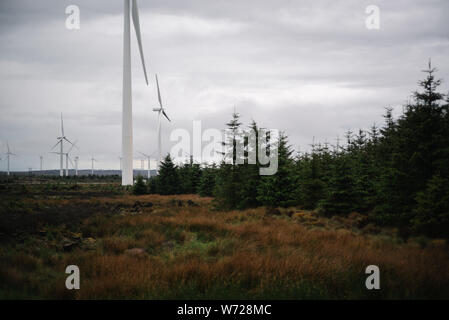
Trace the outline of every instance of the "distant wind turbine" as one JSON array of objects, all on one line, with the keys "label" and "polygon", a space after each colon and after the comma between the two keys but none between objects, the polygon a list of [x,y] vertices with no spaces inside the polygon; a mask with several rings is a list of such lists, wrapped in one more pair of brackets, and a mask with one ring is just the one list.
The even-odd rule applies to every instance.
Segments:
[{"label": "distant wind turbine", "polygon": [[[74,166],[74,165],[69,155],[74,146],[76,148],[77,148],[76,143],[76,141],[75,141],[67,152],[63,153],[62,153],[66,160],[65,175],[68,176],[69,176],[69,160],[71,164],[73,168]],[[58,152],[53,152],[51,153],[60,154],[59,152]]]},{"label": "distant wind turbine", "polygon": [[[122,155],[123,159],[122,168],[122,185],[133,185],[133,134],[132,111],[132,92],[131,69],[130,29],[130,0],[124,0],[124,21],[123,64],[123,84],[122,119]],[[142,45],[138,9],[136,0],[132,0],[132,12],[131,12],[133,23],[137,38],[141,60],[145,77],[146,84],[148,85],[148,81],[145,64]]]},{"label": "distant wind turbine", "polygon": [[165,116],[168,121],[171,122],[171,121],[165,112],[162,101],[159,87],[157,74],[155,75],[156,79],[157,87],[158,94],[159,108],[153,108],[153,111],[158,112],[158,123],[157,127],[158,143],[158,153],[157,168],[156,168],[158,171],[160,164],[162,155],[161,146],[161,114]]},{"label": "distant wind turbine", "polygon": [[7,142],[7,154],[6,152],[7,158],[7,174],[9,177],[10,173],[10,157],[11,155],[16,156],[17,156],[17,155],[11,152],[10,149],[8,141]]},{"label": "distant wind turbine", "polygon": [[147,174],[148,180],[151,176],[150,169],[151,160],[151,156],[156,152],[154,152],[150,155],[144,154],[146,153],[139,152],[142,156],[146,157],[148,162],[148,167]]},{"label": "distant wind turbine", "polygon": [[[56,153],[60,155],[60,175],[62,178],[64,174],[63,170],[63,158],[64,154],[63,149],[63,144],[64,140],[71,144],[73,147],[73,143],[66,138],[64,132],[63,120],[62,113],[61,114],[61,136],[57,138],[58,142],[50,149],[53,150],[59,143],[60,145],[60,151]],[[52,152],[55,153],[57,152]]]},{"label": "distant wind turbine", "polygon": [[78,176],[78,168],[79,156],[77,156],[74,158],[75,164],[75,176]]},{"label": "distant wind turbine", "polygon": [[43,168],[43,156],[42,155],[38,156],[40,157],[40,170],[42,174]]},{"label": "distant wind turbine", "polygon": [[69,169],[68,164],[69,160],[72,165],[72,167],[75,167],[70,157],[70,153],[74,147],[78,149],[78,147],[76,145],[77,141],[75,141],[67,152],[66,154],[65,152],[66,160],[66,176],[70,175],[69,174]]},{"label": "distant wind turbine", "polygon": [[98,162],[93,156],[91,159],[91,175],[94,175],[94,162]]}]

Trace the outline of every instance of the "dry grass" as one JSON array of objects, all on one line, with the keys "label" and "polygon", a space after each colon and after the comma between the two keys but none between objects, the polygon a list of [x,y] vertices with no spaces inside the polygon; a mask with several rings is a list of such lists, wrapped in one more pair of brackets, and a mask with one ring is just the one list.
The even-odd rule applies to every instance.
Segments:
[{"label": "dry grass", "polygon": [[[78,248],[71,252],[63,252],[51,241],[30,235],[24,243],[10,243],[1,246],[0,277],[0,295],[4,297],[61,298],[91,299],[96,298],[133,298],[137,299],[186,298],[269,298],[306,299],[311,298],[348,299],[371,298],[449,298],[449,247],[445,241],[432,241],[424,245],[415,241],[405,242],[390,234],[366,234],[354,227],[354,221],[360,217],[355,214],[340,221],[320,217],[312,212],[289,209],[290,214],[270,215],[262,208],[243,211],[217,212],[210,209],[210,199],[189,195],[171,197],[149,195],[94,199],[107,211],[114,211],[119,203],[122,208],[114,214],[95,215],[83,220],[76,231],[96,240],[94,249]],[[81,290],[69,291],[64,288],[65,267],[70,264],[78,265],[81,271]],[[379,266],[381,273],[381,291],[368,291],[365,287],[365,267],[372,264]],[[132,248],[143,248],[147,254],[140,256],[127,255],[125,251]],[[62,200],[57,205],[73,206],[88,200]],[[151,202],[154,206],[131,210],[137,201],[143,204]],[[192,200],[197,206],[187,205],[188,200]]]}]

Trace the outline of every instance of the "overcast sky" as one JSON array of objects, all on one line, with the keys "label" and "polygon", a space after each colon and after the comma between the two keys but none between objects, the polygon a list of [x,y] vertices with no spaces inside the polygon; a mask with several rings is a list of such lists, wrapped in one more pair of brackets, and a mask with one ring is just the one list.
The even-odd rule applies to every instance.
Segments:
[{"label": "overcast sky", "polygon": [[[163,122],[163,137],[166,152],[170,150],[169,133],[176,128],[192,129],[192,120],[201,120],[203,129],[212,128],[223,129],[235,106],[246,125],[254,118],[262,127],[284,130],[289,136],[291,145],[296,149],[306,150],[312,139],[334,143],[337,135],[343,136],[347,129],[369,128],[373,123],[381,125],[385,106],[395,107],[396,115],[415,89],[429,58],[438,69],[439,78],[449,80],[449,0],[413,1],[362,1],[196,0],[140,0],[139,5],[143,46],[150,82],[149,87],[145,85],[135,35],[132,29],[132,61],[135,168],[140,168],[139,151],[150,153],[156,150],[156,113],[150,110],[158,104],[153,74],[158,73],[164,103],[173,122]],[[0,140],[1,154],[0,170],[5,170],[6,141],[18,156],[11,159],[11,170],[39,169],[39,154],[44,155],[44,169],[58,168],[58,155],[48,153],[60,134],[60,111],[64,114],[65,133],[70,140],[78,140],[81,168],[89,168],[91,155],[99,160],[97,167],[118,169],[121,146],[123,0],[39,0],[0,0]],[[368,30],[365,25],[367,5],[377,5],[380,10],[380,30]],[[80,30],[66,29],[67,5],[77,5],[80,10]],[[442,91],[447,93],[448,85],[444,81]]]}]

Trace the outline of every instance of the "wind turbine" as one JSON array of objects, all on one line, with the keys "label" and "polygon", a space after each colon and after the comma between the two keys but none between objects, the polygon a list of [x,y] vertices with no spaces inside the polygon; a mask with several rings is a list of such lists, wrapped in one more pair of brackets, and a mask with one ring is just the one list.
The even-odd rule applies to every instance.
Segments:
[{"label": "wind turbine", "polygon": [[74,158],[75,164],[75,176],[78,176],[78,166],[79,156],[77,156]]},{"label": "wind turbine", "polygon": [[94,162],[98,162],[93,156],[91,159],[91,166],[92,164],[91,169],[91,174],[93,177],[94,173]]},{"label": "wind turbine", "polygon": [[[123,159],[122,168],[122,185],[133,185],[133,136],[132,113],[132,92],[131,69],[130,30],[130,0],[124,0],[124,31],[123,54],[123,89],[122,112],[122,155]],[[134,27],[138,43],[141,60],[145,77],[146,84],[148,85],[148,80],[145,65],[141,37],[139,18],[138,9],[136,0],[132,0],[132,11],[131,13]]]},{"label": "wind turbine", "polygon": [[40,157],[40,171],[42,175],[43,165],[43,155],[38,156]]},{"label": "wind turbine", "polygon": [[67,152],[66,154],[65,152],[66,160],[66,176],[70,175],[69,174],[68,161],[69,163],[69,160],[72,165],[73,168],[74,166],[74,165],[69,155],[73,148],[74,147],[78,149],[78,147],[76,145],[77,141],[75,141]]},{"label": "wind turbine", "polygon": [[[56,153],[60,155],[60,175],[62,178],[64,174],[63,169],[63,155],[64,157],[63,148],[63,144],[64,140],[68,142],[73,146],[73,143],[66,138],[64,132],[63,120],[62,113],[61,114],[61,136],[59,137],[57,137],[58,142],[53,146],[51,150],[53,150],[59,143],[60,145],[60,151]],[[53,152],[51,153],[55,153],[57,152]]]},{"label": "wind turbine", "polygon": [[151,158],[151,155],[155,154],[154,153],[154,152],[150,155],[144,154],[146,153],[139,152],[142,156],[146,157],[148,162],[148,167],[147,174],[148,180],[151,176],[150,169]]},{"label": "wind turbine", "polygon": [[[69,176],[69,165],[68,167],[69,160],[72,165],[73,168],[75,166],[70,158],[69,154],[73,147],[77,148],[76,145],[76,141],[75,141],[67,152],[63,153],[62,153],[66,160],[65,163],[66,161],[65,175],[68,176]],[[61,154],[58,152],[50,152],[56,154]]]},{"label": "wind turbine", "polygon": [[161,132],[161,114],[163,114],[170,123],[171,121],[165,112],[162,101],[159,87],[157,74],[155,75],[156,79],[157,87],[158,94],[159,108],[153,108],[153,111],[158,112],[158,123],[157,127],[158,143],[158,157],[157,166],[156,168],[158,171],[161,160]]},{"label": "wind turbine", "polygon": [[7,154],[6,152],[7,158],[7,174],[9,177],[10,173],[10,156],[12,155],[17,156],[17,155],[11,152],[9,147],[9,143],[7,141]]}]

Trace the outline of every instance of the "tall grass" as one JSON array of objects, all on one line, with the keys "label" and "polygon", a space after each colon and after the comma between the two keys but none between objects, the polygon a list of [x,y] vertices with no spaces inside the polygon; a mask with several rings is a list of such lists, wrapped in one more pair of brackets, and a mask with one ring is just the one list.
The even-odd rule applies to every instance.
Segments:
[{"label": "tall grass", "polygon": [[[77,231],[96,240],[95,250],[78,249],[65,253],[34,236],[30,236],[27,243],[11,243],[2,245],[0,249],[0,297],[64,298],[91,299],[95,298],[180,299],[268,298],[273,299],[352,299],[390,298],[409,299],[449,298],[449,246],[444,242],[430,242],[424,246],[412,241],[400,241],[393,236],[377,235],[366,235],[352,228],[306,227],[302,220],[283,215],[275,216],[267,215],[264,208],[241,211],[219,212],[210,210],[210,200],[191,196],[164,197],[147,195],[98,200],[107,208],[120,203],[124,205],[140,202],[153,202],[155,206],[137,213],[128,211],[112,215],[95,215],[83,220]],[[70,264],[78,265],[81,272],[81,289],[76,291],[65,290],[65,267]],[[372,264],[379,266],[381,273],[381,290],[368,291],[365,287],[365,268]],[[147,254],[138,256],[126,254],[126,249],[143,248]],[[173,199],[184,201],[191,199],[201,206],[174,205]],[[330,220],[310,214],[324,226],[330,225]],[[71,206],[77,202],[65,202]]]}]

